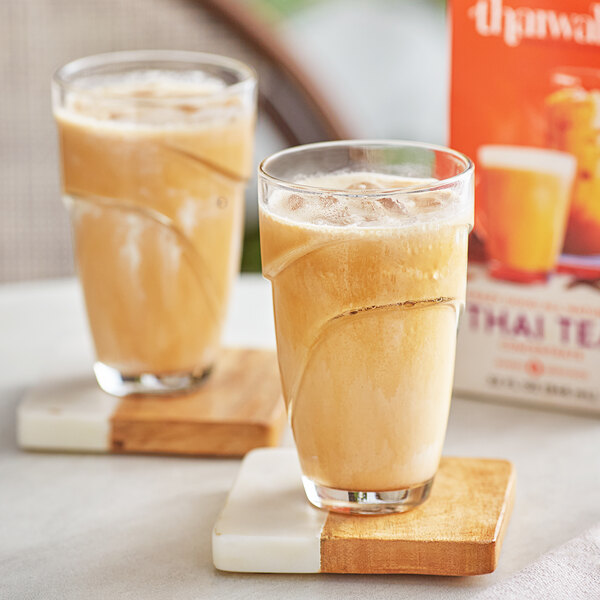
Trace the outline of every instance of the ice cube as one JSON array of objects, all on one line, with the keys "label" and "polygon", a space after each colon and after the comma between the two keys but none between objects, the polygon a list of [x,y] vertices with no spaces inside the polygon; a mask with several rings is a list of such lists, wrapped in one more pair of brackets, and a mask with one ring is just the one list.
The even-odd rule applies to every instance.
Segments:
[{"label": "ice cube", "polygon": [[372,222],[377,220],[380,218],[385,216],[386,212],[385,208],[381,203],[374,199],[368,198],[361,198],[360,203],[362,221]]},{"label": "ice cube", "polygon": [[385,197],[383,198],[379,198],[378,202],[390,213],[401,215],[405,215],[408,214],[408,210],[404,204],[400,201],[390,197]]},{"label": "ice cube", "polygon": [[345,226],[350,225],[354,223],[354,219],[351,214],[349,208],[346,206],[340,206],[321,215],[317,223],[322,225]]},{"label": "ice cube", "polygon": [[150,98],[156,95],[154,91],[148,88],[138,88],[140,89],[131,90],[130,95],[135,98]]},{"label": "ice cube", "polygon": [[433,195],[429,195],[425,196],[421,196],[419,199],[419,204],[426,207],[440,207],[444,205],[444,199],[439,196]]},{"label": "ice cube", "polygon": [[360,190],[377,189],[381,186],[379,186],[373,182],[367,181],[359,181],[361,182],[356,182],[352,184],[347,187],[348,190]]},{"label": "ice cube", "polygon": [[417,206],[421,209],[428,210],[435,210],[443,207],[447,205],[451,199],[452,193],[450,190],[440,190],[435,193],[420,195],[416,198],[415,198]]},{"label": "ice cube", "polygon": [[185,113],[190,114],[197,112],[199,108],[200,107],[189,104],[179,104],[177,107],[180,111]]},{"label": "ice cube", "polygon": [[331,208],[336,204],[339,202],[338,198],[334,197],[336,196],[324,194],[319,197],[319,203],[322,208],[327,208],[325,209]]},{"label": "ice cube", "polygon": [[292,194],[287,198],[288,207],[291,211],[295,211],[301,208],[304,204],[304,198],[297,194]]}]

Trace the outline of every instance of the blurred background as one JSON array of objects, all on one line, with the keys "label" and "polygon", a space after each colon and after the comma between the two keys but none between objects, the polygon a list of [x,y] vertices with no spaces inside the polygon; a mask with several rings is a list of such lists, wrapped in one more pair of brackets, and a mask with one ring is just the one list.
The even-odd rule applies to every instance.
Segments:
[{"label": "blurred background", "polygon": [[[0,0],[0,65],[3,87],[0,102],[0,282],[66,276],[74,273],[68,217],[61,203],[56,133],[50,107],[50,78],[60,65],[79,57],[109,51],[140,49],[183,49],[225,54],[249,63],[258,71],[260,91],[255,163],[285,146],[337,138],[395,138],[446,143],[448,62],[445,2],[441,0]],[[247,193],[243,270],[260,271],[255,180],[251,181]]]}]

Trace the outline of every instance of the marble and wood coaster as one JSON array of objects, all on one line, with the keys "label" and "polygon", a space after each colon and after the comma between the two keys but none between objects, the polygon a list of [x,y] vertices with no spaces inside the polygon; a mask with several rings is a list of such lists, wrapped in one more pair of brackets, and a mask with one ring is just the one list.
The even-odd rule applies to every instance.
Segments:
[{"label": "marble and wood coaster", "polygon": [[190,394],[180,396],[115,398],[100,390],[88,367],[81,373],[77,369],[68,376],[44,380],[28,391],[18,407],[17,420],[18,439],[20,447],[30,450],[232,456],[240,456],[257,447],[277,445],[286,422],[275,352],[265,350],[228,348],[223,350],[211,374],[199,388]]},{"label": "marble and wood coaster", "polygon": [[239,474],[213,530],[213,559],[215,567],[225,571],[273,573],[395,573],[441,575],[474,575],[488,573],[496,568],[513,503],[515,478],[513,465],[504,460],[443,457],[429,498],[424,504],[407,513],[379,516],[348,516],[321,511],[311,506],[305,497],[296,452],[292,449],[260,449],[252,452],[244,459]]}]

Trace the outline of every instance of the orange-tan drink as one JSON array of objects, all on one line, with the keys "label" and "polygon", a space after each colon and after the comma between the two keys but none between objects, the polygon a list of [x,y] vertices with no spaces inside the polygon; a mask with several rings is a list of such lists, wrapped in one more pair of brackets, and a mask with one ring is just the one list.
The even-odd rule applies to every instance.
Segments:
[{"label": "orange-tan drink", "polygon": [[251,69],[225,58],[178,52],[137,52],[97,56],[72,63],[58,71],[54,85],[54,110],[59,132],[64,198],[72,218],[76,262],[83,289],[97,357],[95,373],[102,388],[113,394],[178,392],[193,388],[210,368],[217,351],[231,283],[239,265],[244,206],[244,189],[251,165],[255,83]]},{"label": "orange-tan drink", "polygon": [[457,323],[465,299],[467,240],[472,223],[472,168],[469,160],[457,153],[435,147],[389,142],[342,142],[299,147],[272,156],[261,164],[260,230],[263,273],[272,283],[279,365],[285,397],[309,500],[315,505],[345,512],[368,513],[404,511],[425,500],[437,469],[444,440],[452,387]]},{"label": "orange-tan drink", "polygon": [[565,252],[582,255],[600,254],[600,69],[588,68],[564,68],[556,71],[553,78],[554,82],[559,88],[548,97],[546,102],[548,123],[548,142],[551,147],[571,154],[577,158],[577,171],[574,184],[564,245]]},{"label": "orange-tan drink", "polygon": [[481,182],[481,194],[477,200],[478,222],[481,226],[490,265],[490,272],[494,277],[522,283],[543,281],[554,268],[563,245],[569,207],[570,194],[576,167],[576,160],[569,154],[545,149],[515,146],[488,145],[480,147],[478,154]]}]

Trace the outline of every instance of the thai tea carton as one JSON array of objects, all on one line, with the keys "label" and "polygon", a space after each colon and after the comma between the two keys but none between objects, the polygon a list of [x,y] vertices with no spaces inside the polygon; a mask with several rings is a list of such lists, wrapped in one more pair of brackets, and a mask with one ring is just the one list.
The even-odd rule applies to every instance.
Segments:
[{"label": "thai tea carton", "polygon": [[450,145],[474,159],[476,172],[475,223],[470,242],[467,304],[459,335],[455,388],[459,393],[600,413],[600,3],[587,0],[452,0],[450,4],[451,42]]}]

